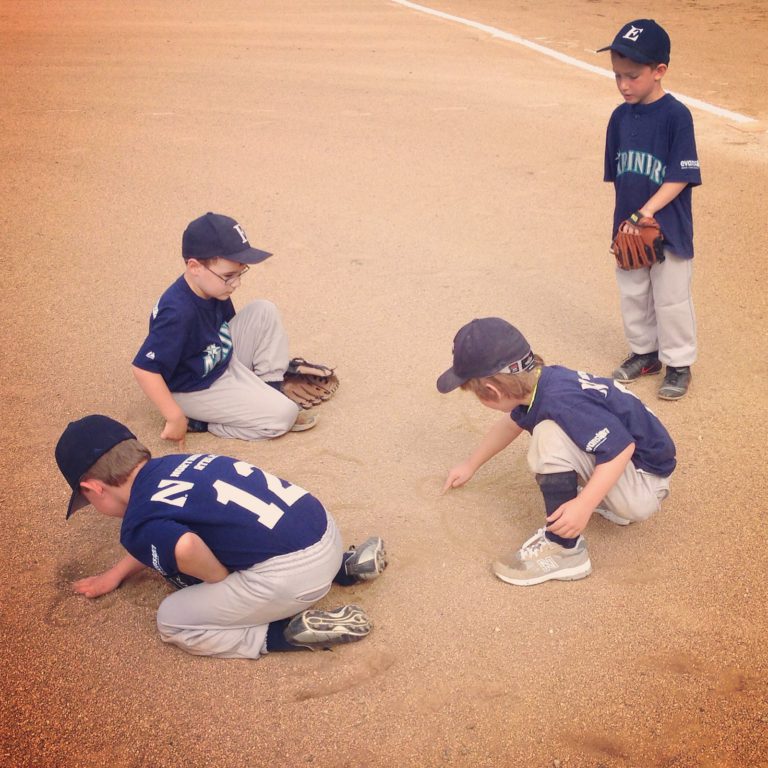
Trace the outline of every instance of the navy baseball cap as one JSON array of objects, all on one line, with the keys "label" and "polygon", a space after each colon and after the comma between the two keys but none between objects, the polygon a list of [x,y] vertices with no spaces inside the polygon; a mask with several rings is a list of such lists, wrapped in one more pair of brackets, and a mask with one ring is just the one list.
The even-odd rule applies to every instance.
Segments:
[{"label": "navy baseball cap", "polygon": [[601,48],[597,52],[611,50],[621,54],[633,61],[645,64],[660,63],[668,64],[670,59],[671,43],[670,38],[666,31],[652,19],[638,19],[625,24],[617,34],[611,45]]},{"label": "navy baseball cap", "polygon": [[530,345],[520,331],[503,319],[496,317],[487,317],[473,320],[461,328],[454,338],[453,351],[453,366],[443,373],[437,380],[437,389],[442,393],[447,393],[457,388],[470,379],[491,376],[501,372],[518,373],[531,369],[534,365],[534,357]]},{"label": "navy baseball cap", "polygon": [[258,249],[252,248],[242,227],[233,219],[224,215],[209,212],[189,223],[182,236],[182,254],[184,259],[194,258],[200,260],[221,257],[243,264],[258,264],[273,254]]},{"label": "navy baseball cap", "polygon": [[89,469],[107,452],[116,445],[126,440],[135,439],[135,435],[124,425],[107,416],[99,415],[89,415],[77,421],[70,422],[62,434],[56,446],[55,456],[58,467],[72,490],[72,495],[69,502],[66,515],[67,519],[76,511],[88,505],[87,501],[80,491],[80,481]]}]

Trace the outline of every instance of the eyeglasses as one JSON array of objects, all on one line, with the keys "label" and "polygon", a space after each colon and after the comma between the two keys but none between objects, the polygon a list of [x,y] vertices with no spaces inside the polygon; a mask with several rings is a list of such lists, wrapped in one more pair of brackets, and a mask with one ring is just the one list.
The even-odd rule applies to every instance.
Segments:
[{"label": "eyeglasses", "polygon": [[244,265],[244,268],[238,273],[229,277],[225,277],[219,274],[206,265],[203,261],[199,262],[210,272],[215,275],[224,282],[225,285],[230,286],[241,279],[250,269],[249,265]]}]

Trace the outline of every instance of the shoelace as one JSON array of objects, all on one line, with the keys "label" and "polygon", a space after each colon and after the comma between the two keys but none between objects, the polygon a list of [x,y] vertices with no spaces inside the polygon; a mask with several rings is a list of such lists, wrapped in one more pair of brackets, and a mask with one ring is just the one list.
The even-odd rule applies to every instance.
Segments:
[{"label": "shoelace", "polygon": [[544,528],[541,528],[523,544],[519,551],[522,560],[528,560],[537,557],[541,549],[547,542]]}]

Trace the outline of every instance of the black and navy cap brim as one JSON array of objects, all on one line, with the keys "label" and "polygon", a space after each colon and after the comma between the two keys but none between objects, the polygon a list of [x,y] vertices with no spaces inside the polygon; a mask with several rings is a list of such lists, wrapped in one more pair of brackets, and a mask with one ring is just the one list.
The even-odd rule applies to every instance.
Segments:
[{"label": "black and navy cap brim", "polygon": [[439,376],[436,383],[438,391],[443,394],[448,393],[458,388],[467,380],[457,376],[453,368],[452,367]]},{"label": "black and navy cap brim", "polygon": [[602,52],[610,50],[617,52],[633,61],[644,64],[656,63],[650,58],[640,53],[637,49],[630,46],[626,46],[619,44],[613,44],[611,45],[600,49],[596,52]]},{"label": "black and navy cap brim", "polygon": [[239,263],[251,265],[257,264],[262,262],[273,255],[272,253],[250,247],[250,248],[238,252],[234,254],[222,256],[224,258]]}]

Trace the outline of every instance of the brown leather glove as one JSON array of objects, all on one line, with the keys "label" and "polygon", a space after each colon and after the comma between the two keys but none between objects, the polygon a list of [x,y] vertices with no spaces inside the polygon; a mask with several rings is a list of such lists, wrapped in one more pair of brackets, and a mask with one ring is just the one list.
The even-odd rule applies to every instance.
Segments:
[{"label": "brown leather glove", "polygon": [[[632,270],[651,266],[655,263],[664,261],[663,244],[664,240],[658,223],[655,218],[643,216],[639,211],[633,214],[621,224],[612,245],[612,251],[616,259],[617,264],[621,269]],[[632,234],[622,231],[626,225],[639,229],[639,234]]]}]

